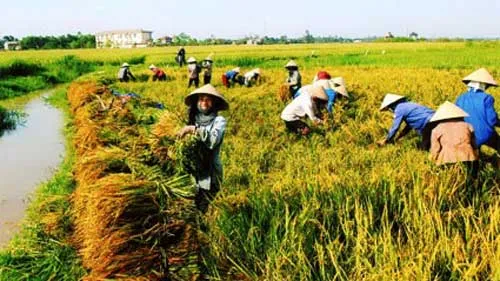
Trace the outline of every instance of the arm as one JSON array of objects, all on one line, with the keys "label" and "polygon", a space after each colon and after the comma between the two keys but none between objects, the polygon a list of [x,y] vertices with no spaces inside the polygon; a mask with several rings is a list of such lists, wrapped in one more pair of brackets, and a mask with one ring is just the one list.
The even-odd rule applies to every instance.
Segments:
[{"label": "arm", "polygon": [[388,134],[386,138],[388,140],[386,141],[391,141],[394,137],[398,130],[403,120],[404,116],[400,112],[396,111],[392,127],[390,129]]},{"label": "arm", "polygon": [[137,80],[136,79],[130,70],[127,71],[130,76],[133,80]]},{"label": "arm", "polygon": [[306,114],[314,123],[318,123],[322,121],[316,116],[316,115],[314,111],[312,98],[311,101],[309,103],[302,105],[304,106],[304,110]]},{"label": "arm", "polygon": [[440,152],[442,148],[440,142],[440,136],[437,130],[433,130],[431,136],[431,142],[430,155],[430,159],[435,161],[438,159],[439,153]]},{"label": "arm", "polygon": [[396,141],[402,138],[406,135],[411,131],[411,127],[407,125],[406,124],[404,128],[401,132],[396,139]]},{"label": "arm", "polygon": [[215,118],[214,123],[211,129],[209,129],[202,127],[195,130],[200,137],[201,141],[205,144],[208,149],[213,149],[222,142],[224,135],[227,121],[226,123],[225,117],[219,116]]},{"label": "arm", "polygon": [[490,96],[489,95],[485,102],[486,118],[489,125],[494,126],[500,127],[500,120],[499,120],[496,112],[494,106],[494,98]]},{"label": "arm", "polygon": [[327,90],[326,91],[328,96],[327,111],[330,113],[334,112],[333,111],[333,107],[335,103],[336,98],[336,94],[334,90],[330,89],[329,89]]}]

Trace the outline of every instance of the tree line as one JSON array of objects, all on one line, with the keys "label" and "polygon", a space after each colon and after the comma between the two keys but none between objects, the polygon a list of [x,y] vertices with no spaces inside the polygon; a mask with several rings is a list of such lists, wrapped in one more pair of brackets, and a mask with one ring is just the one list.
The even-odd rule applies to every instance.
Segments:
[{"label": "tree line", "polygon": [[0,40],[0,43],[2,47],[5,42],[14,41],[18,41],[22,49],[66,49],[89,48],[95,48],[95,36],[88,34],[83,34],[79,32],[75,35],[70,34],[58,36],[26,36],[20,40],[10,35],[3,36]]}]

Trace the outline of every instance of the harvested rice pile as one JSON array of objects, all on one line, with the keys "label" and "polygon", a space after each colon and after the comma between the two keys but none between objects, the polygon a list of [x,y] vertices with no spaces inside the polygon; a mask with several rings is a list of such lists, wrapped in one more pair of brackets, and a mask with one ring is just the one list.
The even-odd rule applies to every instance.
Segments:
[{"label": "harvested rice pile", "polygon": [[[75,241],[84,265],[90,271],[85,280],[117,279],[122,280],[160,280],[165,277],[171,280],[196,280],[200,276],[199,261],[199,244],[197,236],[197,212],[192,201],[193,191],[193,181],[182,168],[183,156],[175,148],[180,146],[174,135],[182,121],[170,113],[164,113],[155,126],[143,117],[150,109],[143,109],[140,102],[117,102],[109,90],[92,82],[81,82],[72,84],[68,92],[68,97],[75,120],[76,131],[75,142],[77,157],[74,174],[77,186],[72,198],[75,221]],[[155,108],[152,119],[162,112]]]}]

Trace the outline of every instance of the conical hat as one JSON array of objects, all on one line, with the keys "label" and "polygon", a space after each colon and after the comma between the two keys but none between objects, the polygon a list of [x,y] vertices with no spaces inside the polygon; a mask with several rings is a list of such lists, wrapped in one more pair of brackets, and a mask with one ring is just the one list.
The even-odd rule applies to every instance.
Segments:
[{"label": "conical hat", "polygon": [[460,108],[454,104],[448,101],[446,101],[446,102],[441,105],[440,105],[438,109],[430,120],[430,122],[440,121],[445,120],[451,119],[468,117],[469,115],[464,111]]},{"label": "conical hat", "polygon": [[203,60],[212,62],[212,60],[211,56],[208,56]]},{"label": "conical hat", "polygon": [[294,60],[290,60],[285,66],[285,68],[292,67],[298,67],[298,66]]},{"label": "conical hat", "polygon": [[129,64],[126,62],[122,64],[122,67],[129,67]]},{"label": "conical hat", "polygon": [[383,110],[395,102],[405,98],[404,96],[389,93],[385,95],[384,99],[380,108],[380,110]]},{"label": "conical hat", "polygon": [[488,71],[484,68],[480,68],[461,80],[466,84],[467,84],[471,81],[481,82],[492,86],[498,86],[497,82],[494,79]]},{"label": "conical hat", "polygon": [[197,60],[193,57],[190,57],[187,61],[187,63],[195,63],[196,61]]},{"label": "conical hat", "polygon": [[261,74],[261,72],[260,68],[257,68],[253,70],[253,72],[259,75]]},{"label": "conical hat", "polygon": [[154,69],[157,67],[155,65],[151,64],[149,67],[149,69]]},{"label": "conical hat", "polygon": [[190,105],[197,100],[197,96],[201,94],[204,94],[212,96],[216,98],[220,101],[220,106],[219,110],[226,110],[230,107],[229,106],[226,100],[222,94],[218,92],[217,91],[212,85],[208,84],[205,85],[195,90],[186,96],[184,101],[186,105]]},{"label": "conical hat", "polygon": [[308,93],[313,97],[319,98],[320,99],[324,101],[328,101],[328,97],[323,87],[318,85],[312,85],[312,87],[308,88],[307,89]]},{"label": "conical hat", "polygon": [[331,85],[328,80],[318,80],[313,83],[314,86],[320,86],[324,88],[325,90],[327,89],[331,89]]},{"label": "conical hat", "polygon": [[346,97],[349,97],[348,90],[347,92],[346,87],[344,79],[341,77],[336,77],[329,80],[329,81],[331,88],[332,88],[337,92]]},{"label": "conical hat", "polygon": [[240,71],[240,67],[235,67],[237,68],[233,68],[232,71],[239,73]]}]

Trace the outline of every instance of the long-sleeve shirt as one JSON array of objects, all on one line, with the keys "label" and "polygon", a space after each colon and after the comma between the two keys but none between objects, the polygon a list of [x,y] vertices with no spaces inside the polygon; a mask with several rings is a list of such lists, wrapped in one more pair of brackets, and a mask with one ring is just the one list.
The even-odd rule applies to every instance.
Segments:
[{"label": "long-sleeve shirt", "polygon": [[337,95],[335,91],[332,89],[326,89],[325,91],[328,97],[327,110],[330,113],[332,113],[334,104],[335,104],[336,96]]},{"label": "long-sleeve shirt", "polygon": [[290,87],[291,88],[295,90],[297,90],[301,88],[301,76],[298,70],[292,70],[294,71],[290,72],[286,82],[291,84]]},{"label": "long-sleeve shirt", "polygon": [[199,68],[197,64],[195,63],[190,63],[189,65],[188,63],[188,68],[189,78],[191,79],[195,79],[199,77]]},{"label": "long-sleeve shirt", "polygon": [[311,95],[306,91],[303,90],[300,96],[294,99],[291,103],[286,106],[281,115],[281,119],[285,121],[293,121],[301,119],[307,115],[312,121],[316,121],[320,120],[316,116],[318,110],[315,104],[312,99]]},{"label": "long-sleeve shirt", "polygon": [[426,125],[432,117],[435,111],[424,106],[411,102],[401,102],[396,105],[394,112],[394,119],[392,127],[391,127],[387,136],[387,140],[391,140],[395,135],[400,127],[402,122],[405,121],[407,125],[414,129],[421,135]]},{"label": "long-sleeve shirt", "polygon": [[202,142],[208,150],[212,152],[211,167],[210,171],[205,171],[198,176],[196,180],[198,187],[206,190],[210,190],[211,185],[218,185],[223,176],[223,170],[222,163],[220,159],[220,150],[225,133],[226,125],[226,119],[222,116],[217,116],[209,125],[203,126],[198,125],[198,127],[196,131]]},{"label": "long-sleeve shirt", "polygon": [[228,71],[225,74],[228,80],[234,80],[236,77],[238,73],[239,72],[236,72],[232,70]]},{"label": "long-sleeve shirt", "polygon": [[204,72],[204,76],[211,76],[212,72],[212,62],[208,61],[203,61],[202,66],[205,70]]},{"label": "long-sleeve shirt", "polygon": [[464,93],[457,98],[456,105],[469,114],[469,117],[465,117],[465,121],[469,123],[473,126],[475,134],[476,143],[478,147],[486,143],[496,131],[494,127],[500,125],[500,121],[494,108],[494,98],[488,94],[479,89],[474,90],[471,87],[468,92]]},{"label": "long-sleeve shirt", "polygon": [[252,79],[256,79],[258,77],[258,73],[255,72],[255,70],[253,70],[246,72],[244,75],[244,84],[248,86],[250,83]]},{"label": "long-sleeve shirt", "polygon": [[430,151],[431,155],[431,159],[435,161],[439,165],[447,163],[474,161],[479,159],[479,154],[474,141],[474,130],[471,125],[463,121],[448,121],[444,122],[441,122],[432,130]]}]

